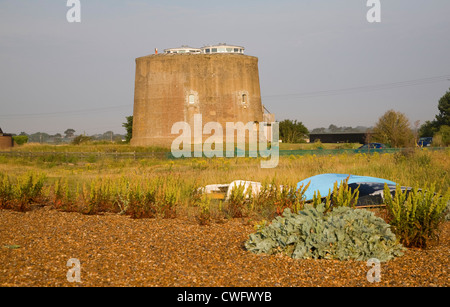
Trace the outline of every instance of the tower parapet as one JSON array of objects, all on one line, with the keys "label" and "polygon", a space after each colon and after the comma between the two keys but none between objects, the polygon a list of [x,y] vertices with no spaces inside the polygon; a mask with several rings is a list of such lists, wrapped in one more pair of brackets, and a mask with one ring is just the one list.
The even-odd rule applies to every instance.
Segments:
[{"label": "tower parapet", "polygon": [[216,45],[210,45],[199,48],[187,46],[188,45],[182,45],[181,47],[164,49],[164,54],[182,54],[186,53],[195,54],[206,54],[221,53],[225,53],[244,54],[245,47],[235,45],[231,45],[224,43],[220,43]]}]

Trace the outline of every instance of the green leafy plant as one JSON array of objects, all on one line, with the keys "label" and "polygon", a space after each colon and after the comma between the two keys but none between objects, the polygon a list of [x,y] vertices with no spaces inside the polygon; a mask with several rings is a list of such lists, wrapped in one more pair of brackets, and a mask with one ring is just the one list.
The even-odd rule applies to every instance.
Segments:
[{"label": "green leafy plant", "polygon": [[439,240],[440,227],[445,218],[449,197],[448,193],[444,196],[436,192],[433,185],[426,189],[421,190],[415,189],[402,191],[400,186],[396,187],[395,193],[392,193],[385,184],[384,194],[384,198],[388,213],[388,220],[396,234],[400,237],[401,242],[408,247],[415,247],[426,248],[434,241]]},{"label": "green leafy plant", "polygon": [[347,207],[338,207],[327,213],[324,203],[315,206],[308,204],[298,214],[292,213],[290,209],[286,209],[282,216],[278,216],[269,224],[258,225],[256,232],[250,235],[248,240],[244,244],[246,249],[256,254],[265,253],[270,254],[283,253],[293,258],[298,259],[315,258],[313,259],[365,260],[376,258],[382,261],[387,261],[403,254],[403,247],[396,238],[395,234],[391,232],[390,227],[383,219],[375,216],[373,212],[362,209],[354,209]]}]

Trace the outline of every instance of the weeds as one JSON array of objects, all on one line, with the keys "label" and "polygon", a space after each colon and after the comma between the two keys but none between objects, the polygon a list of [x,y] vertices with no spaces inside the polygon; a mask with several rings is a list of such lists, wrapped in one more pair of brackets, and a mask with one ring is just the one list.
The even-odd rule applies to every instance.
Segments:
[{"label": "weeds", "polygon": [[253,198],[252,192],[252,188],[250,185],[247,190],[244,184],[240,184],[232,187],[231,192],[227,201],[228,206],[228,210],[231,217],[236,218],[247,216],[249,207],[252,202]]},{"label": "weeds", "polygon": [[43,201],[43,190],[45,178],[45,174],[39,174],[32,172],[31,172],[16,178],[12,178],[4,174],[0,173],[0,209],[10,209],[22,212],[28,211],[31,209],[30,204]]},{"label": "weeds", "polygon": [[384,197],[388,212],[388,221],[393,227],[394,231],[400,238],[402,244],[408,247],[413,247],[426,248],[433,242],[439,239],[439,228],[441,224],[445,219],[445,215],[449,198],[448,193],[444,196],[436,192],[434,185],[424,190],[413,189],[410,191],[402,191],[398,185],[393,196],[386,184],[384,192]]},{"label": "weeds", "polygon": [[339,207],[346,207],[355,208],[358,201],[359,195],[359,187],[352,191],[348,184],[349,177],[346,179],[339,183],[337,182],[334,183],[333,191],[330,190],[328,195],[323,199],[319,191],[314,192],[313,201],[313,205],[316,206],[324,202],[325,206],[325,212],[328,212],[334,208]]},{"label": "weeds", "polygon": [[279,185],[274,182],[263,186],[259,194],[253,199],[253,207],[258,211],[265,214],[262,215],[269,218],[273,215],[281,215],[287,207],[293,212],[297,213],[299,211],[303,209],[305,203],[304,200],[304,194],[309,185],[297,187],[289,184]]},{"label": "weeds", "polygon": [[206,194],[203,194],[200,198],[198,203],[199,207],[199,211],[197,215],[197,220],[200,225],[206,225],[210,224],[211,218],[211,200],[212,200],[210,196]]},{"label": "weeds", "polygon": [[[54,152],[54,154],[41,157],[0,157],[0,208],[23,211],[30,210],[33,203],[49,203],[58,210],[79,212],[85,214],[117,213],[135,218],[173,218],[181,214],[194,211],[197,223],[206,225],[219,217],[246,217],[257,220],[271,220],[288,208],[293,212],[304,209],[303,195],[305,187],[297,188],[294,183],[319,173],[345,173],[384,178],[397,182],[404,186],[424,187],[432,182],[444,195],[449,188],[450,150],[413,150],[396,154],[376,153],[369,155],[362,153],[356,154],[316,155],[300,153],[296,155],[282,156],[276,169],[260,169],[260,159],[246,158],[186,159],[174,160],[149,158],[143,159],[136,154],[127,159],[116,159],[112,156],[102,155],[101,151],[112,153],[130,152],[131,148],[124,146],[107,146],[69,145],[65,147],[31,147],[25,149],[35,152]],[[237,187],[229,199],[222,203],[197,193],[199,186],[217,182],[227,183],[237,179],[265,182],[258,193]],[[355,206],[358,195],[343,184],[335,186],[328,196],[316,195],[315,204],[324,203],[330,208],[337,206]],[[81,157],[76,155],[80,148],[91,155]],[[157,150],[137,148],[137,153]],[[318,148],[327,144],[310,144]],[[44,170],[48,177],[40,175]]]}]

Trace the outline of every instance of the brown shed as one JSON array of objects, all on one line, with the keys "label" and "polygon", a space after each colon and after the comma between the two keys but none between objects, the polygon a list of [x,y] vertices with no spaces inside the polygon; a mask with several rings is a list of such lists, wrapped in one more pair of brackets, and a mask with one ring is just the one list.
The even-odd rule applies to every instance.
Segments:
[{"label": "brown shed", "polygon": [[13,141],[12,135],[3,133],[2,129],[0,127],[0,150],[3,150],[12,148],[14,144]]}]

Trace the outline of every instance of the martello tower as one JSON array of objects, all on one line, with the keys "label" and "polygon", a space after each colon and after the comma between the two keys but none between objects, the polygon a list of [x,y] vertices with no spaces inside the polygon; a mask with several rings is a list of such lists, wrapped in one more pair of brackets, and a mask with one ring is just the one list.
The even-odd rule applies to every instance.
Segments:
[{"label": "martello tower", "polygon": [[182,121],[193,125],[194,114],[201,114],[203,123],[214,121],[220,123],[224,128],[226,122],[262,122],[264,115],[261,99],[258,66],[258,58],[252,56],[244,55],[244,47],[220,44],[215,46],[208,46],[201,48],[194,48],[183,46],[179,48],[167,49],[161,54],[156,53],[136,59],[135,91],[133,121],[133,132],[131,144],[136,146],[157,145],[168,146],[178,136],[171,134],[171,128],[174,123]]}]

